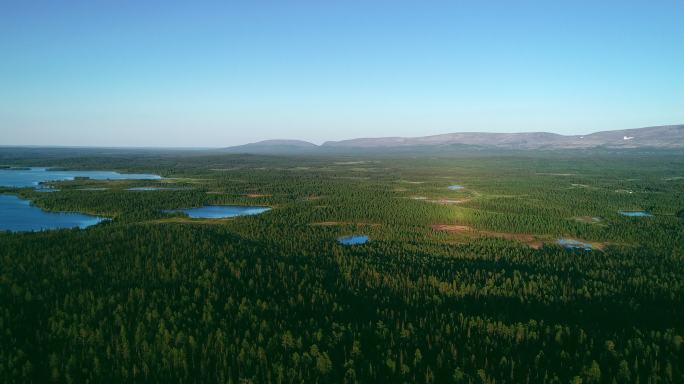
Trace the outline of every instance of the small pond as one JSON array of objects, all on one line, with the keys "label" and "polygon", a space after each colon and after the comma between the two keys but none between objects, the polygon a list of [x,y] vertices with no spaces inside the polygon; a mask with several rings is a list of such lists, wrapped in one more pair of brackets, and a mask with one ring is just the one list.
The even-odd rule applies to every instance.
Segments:
[{"label": "small pond", "polygon": [[62,181],[73,180],[77,178],[87,178],[95,180],[122,180],[126,179],[145,180],[157,180],[162,178],[160,176],[152,174],[126,174],[110,171],[77,171],[55,170],[44,167],[34,167],[30,168],[18,168],[20,169],[6,168],[0,169],[0,186],[18,188],[35,187],[39,187],[41,183],[52,181]]},{"label": "small pond", "polygon": [[653,216],[650,212],[644,211],[619,211],[619,214],[629,217],[651,217]]},{"label": "small pond", "polygon": [[368,242],[369,240],[369,236],[365,235],[350,235],[352,236],[347,236],[341,237],[337,239],[338,243],[345,245],[355,245],[364,244]]},{"label": "small pond", "polygon": [[255,215],[265,212],[271,209],[270,207],[260,206],[249,206],[227,205],[209,205],[204,207],[170,210],[164,210],[163,213],[176,213],[181,212],[186,214],[191,218],[228,218],[240,216]]},{"label": "small pond", "polygon": [[587,251],[591,251],[594,248],[592,244],[573,239],[564,239],[564,238],[558,240],[558,244],[567,249],[582,249]]},{"label": "small pond", "polygon": [[464,186],[460,185],[451,185],[447,188],[450,190],[461,190],[465,188]]},{"label": "small pond", "polygon": [[68,212],[49,212],[32,205],[29,200],[22,199],[14,195],[0,195],[0,231],[24,232],[25,231],[37,231],[66,228],[85,228],[109,219],[85,214]]}]

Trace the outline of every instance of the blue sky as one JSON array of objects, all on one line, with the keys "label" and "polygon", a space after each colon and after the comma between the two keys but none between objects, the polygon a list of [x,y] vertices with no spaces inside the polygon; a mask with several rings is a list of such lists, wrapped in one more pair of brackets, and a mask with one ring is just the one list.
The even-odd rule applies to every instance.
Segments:
[{"label": "blue sky", "polygon": [[47,1],[5,0],[0,3],[0,145],[195,146],[226,146],[273,138],[292,138],[317,142],[355,137],[414,136],[464,131],[547,131],[568,134],[684,122],[684,1],[399,1],[149,1],[131,0]]}]

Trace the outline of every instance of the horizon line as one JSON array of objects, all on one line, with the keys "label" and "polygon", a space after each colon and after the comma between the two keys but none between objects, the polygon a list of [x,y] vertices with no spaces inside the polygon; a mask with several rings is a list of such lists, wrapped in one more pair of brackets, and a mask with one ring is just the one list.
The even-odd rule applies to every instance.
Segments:
[{"label": "horizon line", "polygon": [[674,127],[684,127],[684,123],[667,124],[643,126],[634,128],[626,128],[594,131],[586,134],[565,134],[547,131],[528,131],[506,132],[472,131],[456,131],[420,136],[372,136],[347,138],[338,140],[326,140],[319,143],[303,139],[289,138],[269,138],[238,144],[218,146],[206,146],[202,145],[194,146],[171,146],[139,145],[91,145],[47,144],[0,144],[0,148],[52,148],[57,149],[61,148],[68,149],[136,149],[145,150],[156,149],[179,150],[213,150],[229,148],[260,143],[268,141],[297,141],[311,144],[320,147],[329,142],[338,142],[354,140],[375,139],[407,139],[433,137],[452,134],[521,134],[540,133],[551,134],[565,137],[582,136],[586,136],[598,133],[651,128]]}]

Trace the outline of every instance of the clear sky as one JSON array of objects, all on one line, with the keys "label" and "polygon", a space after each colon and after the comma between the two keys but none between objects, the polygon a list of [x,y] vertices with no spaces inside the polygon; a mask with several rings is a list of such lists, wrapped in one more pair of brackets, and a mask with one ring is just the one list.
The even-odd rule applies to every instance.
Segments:
[{"label": "clear sky", "polygon": [[226,146],[273,138],[303,139],[315,142],[356,137],[413,136],[463,131],[548,131],[568,134],[666,124],[684,123],[684,2],[660,0],[476,1],[397,0],[333,1],[250,1],[42,0],[1,0],[0,5],[0,145],[195,146]]}]

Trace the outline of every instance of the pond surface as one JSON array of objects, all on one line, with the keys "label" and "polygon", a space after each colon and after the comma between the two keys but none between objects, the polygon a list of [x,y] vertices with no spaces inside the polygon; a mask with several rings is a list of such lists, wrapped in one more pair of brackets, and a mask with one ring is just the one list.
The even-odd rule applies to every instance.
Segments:
[{"label": "pond surface", "polygon": [[61,190],[59,189],[58,189],[50,187],[46,187],[41,185],[41,186],[36,187],[36,191],[39,192],[43,193],[58,192]]},{"label": "pond surface", "polygon": [[109,219],[84,214],[67,212],[49,212],[35,206],[31,205],[30,201],[18,197],[14,195],[0,195],[0,231],[10,231],[14,232],[35,231],[66,228],[85,228]]},{"label": "pond surface", "polygon": [[271,209],[270,207],[258,206],[248,206],[226,205],[209,205],[204,207],[172,210],[164,210],[163,213],[174,213],[181,212],[186,214],[191,218],[228,218],[240,216],[255,215],[265,212]]},{"label": "pond surface", "polygon": [[559,239],[558,244],[567,249],[582,249],[588,251],[593,250],[593,245],[589,243],[585,243],[581,241],[573,239]]},{"label": "pond surface", "polygon": [[619,211],[619,214],[629,217],[651,217],[653,216],[650,212],[644,211]]},{"label": "pond surface", "polygon": [[461,190],[465,188],[464,186],[460,185],[451,185],[447,188],[450,190]]},{"label": "pond surface", "polygon": [[347,236],[341,237],[337,239],[338,243],[345,245],[355,245],[364,244],[368,242],[369,240],[369,236],[365,235],[350,235],[352,236]]},{"label": "pond surface", "polygon": [[126,179],[147,180],[154,180],[161,179],[160,176],[152,174],[126,174],[110,171],[71,171],[53,170],[43,167],[34,167],[27,169],[14,169],[10,168],[4,169],[0,169],[0,186],[7,187],[21,188],[32,187],[39,187],[40,183],[51,181],[60,181],[73,180],[80,177],[98,180],[122,180]]}]

